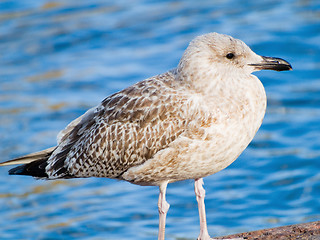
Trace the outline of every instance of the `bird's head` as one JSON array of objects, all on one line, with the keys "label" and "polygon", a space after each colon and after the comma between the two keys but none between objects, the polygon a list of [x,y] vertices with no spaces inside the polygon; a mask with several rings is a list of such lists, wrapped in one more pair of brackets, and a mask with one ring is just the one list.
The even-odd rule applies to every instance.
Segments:
[{"label": "bird's head", "polygon": [[213,73],[218,74],[222,73],[224,75],[237,74],[235,75],[244,74],[249,74],[255,71],[263,70],[263,69],[279,71],[290,70],[292,69],[291,65],[286,61],[280,58],[270,57],[265,57],[258,55],[251,50],[245,43],[240,40],[227,35],[215,33],[210,33],[196,37],[191,43],[190,43],[179,63],[178,70],[182,69],[195,72],[204,69],[209,69],[213,71]]}]

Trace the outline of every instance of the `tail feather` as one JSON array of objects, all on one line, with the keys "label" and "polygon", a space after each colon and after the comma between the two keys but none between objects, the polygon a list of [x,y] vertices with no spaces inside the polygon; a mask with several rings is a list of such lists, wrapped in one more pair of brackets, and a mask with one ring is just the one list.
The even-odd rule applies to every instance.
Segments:
[{"label": "tail feather", "polygon": [[43,178],[47,178],[48,176],[45,170],[45,169],[47,165],[47,161],[50,156],[54,150],[55,148],[56,147],[52,147],[39,152],[29,154],[18,158],[1,163],[0,162],[0,166],[4,166],[18,164],[23,164],[23,165],[18,166],[9,170],[9,174],[12,175],[29,175],[34,177]]},{"label": "tail feather", "polygon": [[53,147],[37,152],[33,153],[20,157],[4,162],[0,163],[0,166],[4,166],[20,164],[25,164],[30,163],[37,160],[44,158],[49,157],[55,149],[57,147]]},{"label": "tail feather", "polygon": [[12,169],[9,170],[9,174],[12,175],[28,175],[39,178],[48,178],[48,176],[46,172],[45,173],[45,168],[47,164],[47,159],[40,159],[27,164],[21,165]]}]

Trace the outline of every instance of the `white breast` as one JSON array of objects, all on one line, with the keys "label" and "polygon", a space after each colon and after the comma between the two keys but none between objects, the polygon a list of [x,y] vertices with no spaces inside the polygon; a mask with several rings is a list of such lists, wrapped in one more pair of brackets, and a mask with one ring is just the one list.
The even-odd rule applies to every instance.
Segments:
[{"label": "white breast", "polygon": [[185,116],[190,119],[187,130],[180,137],[170,144],[168,148],[158,152],[154,157],[143,164],[129,169],[123,176],[125,180],[144,185],[157,185],[163,181],[167,181],[171,182],[188,179],[195,179],[207,176],[215,173],[223,169],[232,163],[250,143],[261,124],[265,113],[266,105],[266,97],[264,89],[260,81],[255,76],[251,75],[250,81],[244,82],[234,87],[233,93],[228,93],[222,92],[226,95],[216,95],[209,91],[208,94],[190,93],[190,100],[184,107]]}]

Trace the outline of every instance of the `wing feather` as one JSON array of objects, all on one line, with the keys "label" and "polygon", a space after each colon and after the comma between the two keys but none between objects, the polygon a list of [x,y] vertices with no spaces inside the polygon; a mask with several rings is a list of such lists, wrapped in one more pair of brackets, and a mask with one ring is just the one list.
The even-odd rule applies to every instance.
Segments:
[{"label": "wing feather", "polygon": [[60,136],[60,144],[49,159],[46,171],[50,178],[77,177],[90,177],[88,176],[115,178],[121,178],[121,175],[131,167],[142,164],[153,156],[159,151],[165,148],[181,134],[185,131],[186,121],[181,115],[183,115],[183,109],[177,107],[183,105],[187,98],[177,92],[172,85],[173,71],[168,73],[145,80],[110,96],[102,101],[98,107],[91,109],[81,117],[71,122]]}]

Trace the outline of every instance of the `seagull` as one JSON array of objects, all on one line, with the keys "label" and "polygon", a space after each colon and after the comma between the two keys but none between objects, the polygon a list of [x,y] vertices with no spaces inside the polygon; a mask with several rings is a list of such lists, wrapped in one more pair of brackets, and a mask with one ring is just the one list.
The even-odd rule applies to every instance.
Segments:
[{"label": "seagull", "polygon": [[167,183],[191,179],[195,180],[194,188],[199,210],[200,226],[199,240],[210,240],[207,228],[204,198],[203,178],[220,171],[230,165],[246,148],[253,138],[262,123],[266,109],[266,94],[263,86],[259,79],[250,73],[264,69],[280,71],[292,70],[291,65],[284,59],[257,55],[242,41],[227,35],[216,33],[209,33],[197,37],[190,42],[176,68],[156,76],[141,81],[107,97],[97,106],[90,109],[72,122],[57,135],[57,146],[1,163],[0,166],[21,164],[9,171],[9,175],[29,175],[37,178],[50,180],[76,178],[99,177],[123,180],[142,186],[159,186],[158,208],[159,212],[159,225],[158,240],[164,240],[166,215],[170,206],[166,200]]}]

